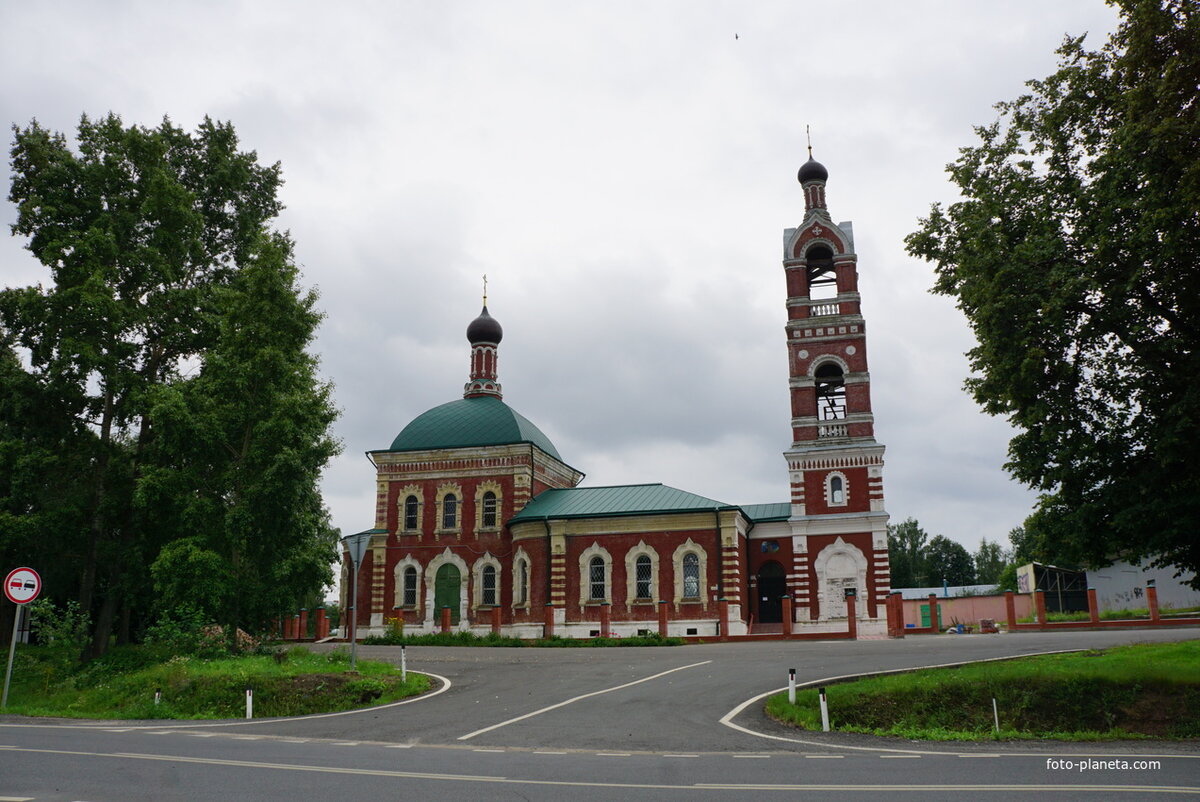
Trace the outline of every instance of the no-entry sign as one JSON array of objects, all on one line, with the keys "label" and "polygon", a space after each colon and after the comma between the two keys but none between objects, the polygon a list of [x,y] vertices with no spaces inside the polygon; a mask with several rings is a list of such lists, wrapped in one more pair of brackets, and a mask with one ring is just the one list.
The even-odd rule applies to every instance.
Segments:
[{"label": "no-entry sign", "polygon": [[19,605],[23,605],[33,601],[40,593],[41,581],[39,574],[31,568],[23,567],[12,570],[7,576],[4,582],[4,593],[9,600]]}]

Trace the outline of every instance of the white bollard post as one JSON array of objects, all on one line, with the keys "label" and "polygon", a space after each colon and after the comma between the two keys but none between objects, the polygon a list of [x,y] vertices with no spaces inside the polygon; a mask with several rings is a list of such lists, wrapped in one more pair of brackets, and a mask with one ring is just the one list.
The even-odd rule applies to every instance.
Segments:
[{"label": "white bollard post", "polygon": [[406,682],[406,676],[407,672],[406,667],[406,659],[405,646],[401,644],[401,674],[402,682]]},{"label": "white bollard post", "polygon": [[245,691],[246,695],[246,719],[253,719],[253,691],[251,687],[247,687]]},{"label": "white bollard post", "polygon": [[995,727],[995,732],[998,733],[1000,732],[1000,728],[998,716],[998,709],[996,700],[993,696],[993,707]]},{"label": "white bollard post", "polygon": [[819,691],[820,706],[821,712],[823,731],[827,732],[830,731],[829,715],[825,688],[821,687]]},{"label": "white bollard post", "polygon": [[795,668],[789,669],[789,674],[788,697],[789,703],[794,705],[796,702],[795,673]]},{"label": "white bollard post", "polygon": [[161,701],[161,688],[157,688],[155,692],[154,701],[155,706],[160,705]]}]

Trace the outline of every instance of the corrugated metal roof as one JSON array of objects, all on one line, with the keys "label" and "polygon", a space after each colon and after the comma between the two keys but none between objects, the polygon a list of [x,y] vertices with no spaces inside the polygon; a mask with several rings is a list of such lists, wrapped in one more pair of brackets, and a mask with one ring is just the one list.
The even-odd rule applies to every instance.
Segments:
[{"label": "corrugated metal roof", "polygon": [[598,517],[721,509],[729,509],[730,505],[658,483],[586,488],[553,489],[542,492],[511,519],[511,523],[544,518],[575,518]]},{"label": "corrugated metal roof", "polygon": [[791,506],[789,502],[746,505],[740,505],[746,517],[755,522],[760,522],[782,520],[787,520],[791,514]]},{"label": "corrugated metal roof", "polygon": [[408,451],[441,448],[454,448],[509,444],[527,442],[534,444],[551,456],[561,461],[561,457],[548,437],[536,426],[498,398],[485,396],[453,401],[426,411],[409,423],[393,441],[389,451]]}]

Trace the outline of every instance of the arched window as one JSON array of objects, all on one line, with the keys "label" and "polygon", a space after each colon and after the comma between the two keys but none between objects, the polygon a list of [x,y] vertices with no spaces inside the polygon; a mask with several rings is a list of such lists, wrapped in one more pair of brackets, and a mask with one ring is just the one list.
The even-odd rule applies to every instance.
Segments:
[{"label": "arched window", "polygon": [[443,529],[453,529],[457,527],[457,518],[458,508],[456,495],[452,493],[447,493],[443,499],[442,522]]},{"label": "arched window", "polygon": [[497,603],[496,570],[495,566],[489,564],[484,566],[482,570],[481,593],[481,604],[485,606],[495,606]]},{"label": "arched window", "polygon": [[528,585],[529,581],[528,566],[528,562],[524,559],[519,559],[517,565],[517,577],[516,586],[514,589],[515,596],[514,603],[518,605],[523,605],[527,603],[528,599]]},{"label": "arched window", "polygon": [[417,569],[413,566],[408,566],[405,570],[403,576],[403,605],[407,607],[415,607],[417,604]]},{"label": "arched window", "polygon": [[651,599],[652,595],[652,563],[651,558],[647,555],[643,554],[637,557],[635,565],[636,569],[636,598],[641,599]]},{"label": "arched window", "polygon": [[830,480],[830,504],[841,504],[845,503],[845,495],[843,479],[839,476],[833,476]]},{"label": "arched window", "polygon": [[689,553],[684,555],[682,563],[683,571],[683,596],[686,598],[700,598],[700,569],[698,556],[694,553]]},{"label": "arched window", "polygon": [[605,562],[603,558],[599,556],[594,556],[589,563],[589,600],[594,601],[603,601],[607,598],[606,589],[606,577]]},{"label": "arched window", "polygon": [[844,419],[846,415],[846,394],[844,373],[840,365],[835,362],[826,362],[818,366],[814,374],[818,417],[822,420]]},{"label": "arched window", "polygon": [[404,502],[404,514],[403,529],[412,531],[418,528],[419,522],[419,503],[416,495],[409,495]]},{"label": "arched window", "polygon": [[482,525],[485,527],[493,527],[497,526],[497,498],[495,493],[491,491],[484,492],[482,503]]}]

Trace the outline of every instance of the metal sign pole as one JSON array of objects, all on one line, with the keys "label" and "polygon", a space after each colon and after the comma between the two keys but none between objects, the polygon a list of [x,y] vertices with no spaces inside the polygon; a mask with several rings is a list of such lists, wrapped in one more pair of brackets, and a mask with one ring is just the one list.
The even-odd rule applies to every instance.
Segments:
[{"label": "metal sign pole", "polygon": [[352,581],[351,602],[349,606],[350,614],[351,654],[351,670],[356,672],[356,654],[357,616],[356,612],[357,590],[358,562],[352,559]]},{"label": "metal sign pole", "polygon": [[346,536],[342,541],[351,557],[352,567],[352,587],[349,607],[350,611],[351,655],[351,671],[356,670],[357,604],[357,582],[360,563],[371,537],[371,531]]},{"label": "metal sign pole", "polygon": [[10,683],[19,628],[21,617],[24,609],[22,605],[16,605],[13,630],[8,657],[2,699],[0,699],[0,708],[5,708],[7,705]]}]

